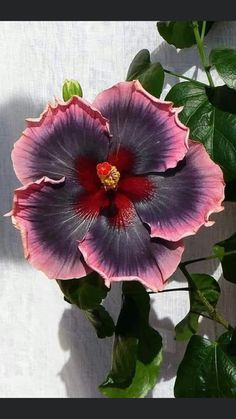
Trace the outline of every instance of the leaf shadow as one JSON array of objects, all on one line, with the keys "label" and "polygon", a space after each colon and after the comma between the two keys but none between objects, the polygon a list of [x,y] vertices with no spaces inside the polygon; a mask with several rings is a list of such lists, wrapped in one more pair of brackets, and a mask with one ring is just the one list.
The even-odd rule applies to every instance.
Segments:
[{"label": "leaf shadow", "polygon": [[149,393],[148,398],[156,398],[159,392],[159,384],[162,382],[168,382],[174,377],[175,377],[178,366],[182,358],[186,347],[186,343],[177,342],[174,338],[175,334],[174,327],[175,326],[172,319],[168,317],[158,318],[156,311],[153,305],[150,314],[150,322],[153,328],[157,330],[162,335],[163,349],[163,359],[159,374],[156,385],[153,390]]},{"label": "leaf shadow", "polygon": [[[68,358],[65,364],[59,373],[61,379],[65,386],[68,398],[105,398],[99,391],[98,387],[105,379],[110,369],[113,338],[98,339],[92,325],[88,321],[83,312],[73,305],[67,305],[59,324],[58,334],[60,344],[63,350],[68,353]],[[121,284],[114,283],[107,297],[104,302],[104,305],[116,322],[119,314],[121,302]]]},{"label": "leaf shadow", "polygon": [[0,257],[5,259],[24,260],[23,252],[21,242],[20,234],[12,225],[10,218],[2,216],[6,213],[9,212],[12,207],[13,191],[21,185],[14,172],[11,157],[11,153],[14,143],[20,136],[26,126],[25,119],[29,117],[36,117],[43,111],[43,106],[40,102],[35,102],[30,98],[17,97],[10,98],[8,102],[0,105],[0,125],[1,129],[0,148],[0,165],[1,169],[0,188],[1,193],[0,210],[0,227],[1,247]]}]

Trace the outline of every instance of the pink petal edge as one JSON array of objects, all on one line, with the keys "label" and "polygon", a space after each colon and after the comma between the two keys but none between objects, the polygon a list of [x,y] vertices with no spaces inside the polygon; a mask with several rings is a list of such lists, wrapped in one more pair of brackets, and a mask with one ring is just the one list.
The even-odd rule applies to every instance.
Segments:
[{"label": "pink petal edge", "polygon": [[[109,277],[100,269],[99,269],[89,262],[88,258],[88,254],[86,250],[86,245],[84,245],[86,239],[82,239],[84,240],[78,241],[78,246],[83,256],[86,263],[91,269],[96,271],[105,281],[105,285],[110,288],[112,282],[129,281],[134,281],[132,280],[138,281],[143,284],[147,288],[152,290],[155,292],[161,291],[165,286],[166,283],[171,276],[176,270],[181,260],[183,252],[185,250],[183,241],[181,239],[178,251],[178,255],[176,254],[177,263],[167,264],[169,265],[165,267],[166,269],[163,276],[161,269],[159,269],[161,275],[161,279],[159,278],[155,278],[156,283],[157,281],[157,286],[153,286],[153,282],[150,286],[150,282],[138,276],[129,276]],[[169,260],[170,261],[171,257]]]},{"label": "pink petal edge", "polygon": [[[221,187],[218,195],[215,199],[215,204],[213,208],[209,210],[202,216],[202,220],[198,226],[180,235],[176,236],[172,238],[167,238],[172,241],[179,240],[192,235],[195,235],[202,226],[209,227],[215,224],[215,220],[208,220],[212,213],[218,213],[224,210],[224,206],[222,206],[222,202],[224,201],[225,195],[224,191],[225,187],[225,183],[222,170],[221,170],[220,166],[213,161],[208,154],[204,146],[200,142],[193,140],[189,140],[189,146],[195,144],[202,148],[202,150],[204,153],[206,160],[218,171]],[[150,236],[153,238],[157,237],[167,239],[166,236],[153,226],[152,227],[149,223],[145,223],[149,225],[151,231]]]},{"label": "pink petal edge", "polygon": [[[28,235],[27,228],[23,224],[19,222],[16,217],[18,200],[17,196],[17,192],[27,190],[30,186],[35,184],[40,185],[43,183],[59,184],[64,182],[65,176],[58,180],[49,179],[46,175],[40,179],[34,182],[28,183],[28,184],[18,188],[14,191],[13,206],[12,210],[3,215],[6,216],[10,216],[13,224],[15,228],[16,228],[20,231],[25,259],[31,263],[31,256],[28,244]],[[80,262],[81,267],[81,271],[79,277],[85,276],[92,271],[89,266],[85,266]],[[56,275],[50,276],[46,274],[45,269],[41,269],[41,267],[38,263],[37,266],[33,263],[31,264],[38,270],[44,273],[50,279],[55,279]],[[70,279],[74,276],[70,276],[63,278],[57,278],[64,280]]]}]

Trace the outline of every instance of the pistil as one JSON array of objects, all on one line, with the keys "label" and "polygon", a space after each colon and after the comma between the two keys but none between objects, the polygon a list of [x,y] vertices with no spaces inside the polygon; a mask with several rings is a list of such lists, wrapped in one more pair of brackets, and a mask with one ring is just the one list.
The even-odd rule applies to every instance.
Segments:
[{"label": "pistil", "polygon": [[116,189],[120,178],[120,173],[117,169],[116,166],[114,166],[107,162],[103,162],[98,164],[97,164],[96,168],[97,170],[97,174],[103,185],[106,190],[112,190]]}]

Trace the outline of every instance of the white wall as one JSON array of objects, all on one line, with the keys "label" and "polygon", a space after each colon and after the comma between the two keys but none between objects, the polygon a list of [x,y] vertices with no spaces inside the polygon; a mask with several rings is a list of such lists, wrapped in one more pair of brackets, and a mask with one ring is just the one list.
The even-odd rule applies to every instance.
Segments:
[{"label": "white wall", "polygon": [[[198,57],[195,48],[187,49],[179,52],[162,41],[156,30],[155,22],[8,22],[0,21],[0,28],[0,193],[1,215],[11,208],[13,189],[19,185],[12,168],[10,154],[13,144],[24,128],[25,117],[37,117],[47,102],[55,96],[61,96],[61,84],[66,77],[80,80],[86,98],[91,101],[98,92],[125,78],[128,67],[134,55],[142,48],[148,48],[152,53],[152,58],[160,61],[165,67],[190,76],[197,73],[200,80],[205,80],[205,75],[194,67]],[[0,217],[1,234],[0,261],[1,282],[0,291],[0,397],[102,397],[97,389],[109,370],[112,339],[98,340],[92,328],[80,311],[64,302],[56,283],[31,267],[23,258],[19,234],[12,226],[9,219]],[[188,296],[184,292],[160,294],[152,297],[153,307],[150,320],[163,334],[165,345],[165,360],[159,382],[149,397],[173,397],[173,388],[176,366],[183,355],[184,345],[174,342],[173,326],[188,312]],[[210,245],[236,232],[236,205],[227,203],[224,212],[215,216],[216,225],[209,229],[202,229],[197,236],[186,240],[185,258],[202,256],[210,253]],[[197,272],[215,273],[216,278],[222,283],[221,309],[232,322],[236,320],[235,305],[236,287],[221,279],[221,270],[215,262],[196,265]],[[206,39],[209,46],[236,46],[236,22],[217,23]],[[120,287],[116,284],[112,289],[107,303],[113,315],[117,317],[120,300]],[[184,279],[179,272],[174,275],[169,287],[182,286]],[[209,336],[213,337],[218,331],[205,319],[204,326]],[[178,80],[168,77],[164,93]]]}]

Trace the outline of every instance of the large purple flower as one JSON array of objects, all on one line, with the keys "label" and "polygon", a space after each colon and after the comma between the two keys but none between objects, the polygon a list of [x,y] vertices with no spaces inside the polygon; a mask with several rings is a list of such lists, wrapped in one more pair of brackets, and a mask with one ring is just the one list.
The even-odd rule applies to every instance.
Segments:
[{"label": "large purple flower", "polygon": [[84,100],[75,96],[66,103],[60,102],[48,106],[39,119],[28,120],[27,128],[15,145],[12,155],[15,172],[24,186],[15,191],[13,208],[10,214],[15,225],[21,232],[26,258],[37,268],[41,270],[50,278],[66,279],[83,277],[92,269],[100,273],[108,287],[112,281],[129,280],[138,280],[155,291],[162,289],[164,283],[176,269],[184,249],[182,238],[195,233],[203,225],[210,225],[214,222],[208,220],[210,213],[222,211],[221,203],[224,197],[224,183],[221,169],[211,160],[201,144],[188,140],[189,130],[178,119],[179,109],[173,108],[172,103],[159,100],[147,93],[137,81],[120,83],[99,94],[92,106]]}]

